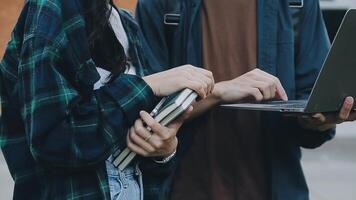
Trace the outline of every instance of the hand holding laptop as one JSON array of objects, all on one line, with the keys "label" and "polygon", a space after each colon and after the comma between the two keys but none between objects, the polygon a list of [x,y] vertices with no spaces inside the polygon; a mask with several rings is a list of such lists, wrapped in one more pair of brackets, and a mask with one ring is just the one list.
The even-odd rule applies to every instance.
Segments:
[{"label": "hand holding laptop", "polygon": [[347,97],[344,102],[342,107],[339,112],[335,113],[320,113],[305,115],[301,115],[297,116],[301,125],[305,128],[315,130],[321,131],[325,131],[329,129],[334,128],[336,124],[340,124],[344,122],[352,121],[356,121],[356,112],[352,111],[355,104],[355,101],[353,97]]},{"label": "hand holding laptop", "polygon": [[[247,110],[267,111],[272,112],[295,113],[299,113],[299,115],[308,115],[315,116],[310,119],[308,124],[317,125],[318,129],[322,125],[329,124],[334,124],[348,120],[353,120],[353,116],[349,119],[350,107],[356,108],[350,98],[356,98],[356,81],[355,77],[356,71],[356,59],[355,55],[356,47],[356,41],[355,37],[356,33],[356,9],[350,9],[345,15],[338,32],[320,71],[315,83],[308,98],[303,100],[296,100],[284,102],[280,101],[256,103],[242,103],[226,105],[222,105],[222,107],[227,108]],[[328,116],[319,113],[338,113],[337,112],[341,111],[340,113],[332,116]],[[316,120],[313,124],[312,120]],[[304,88],[305,90],[309,88]]]}]

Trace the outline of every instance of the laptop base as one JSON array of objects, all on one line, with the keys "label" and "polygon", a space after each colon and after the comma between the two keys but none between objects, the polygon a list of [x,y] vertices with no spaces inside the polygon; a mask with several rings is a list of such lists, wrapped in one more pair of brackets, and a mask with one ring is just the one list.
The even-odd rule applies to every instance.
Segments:
[{"label": "laptop base", "polygon": [[260,103],[247,103],[227,104],[221,105],[222,108],[236,109],[243,110],[264,111],[278,112],[289,113],[304,113],[306,105],[307,105],[307,100],[293,100],[289,101],[271,101]]}]

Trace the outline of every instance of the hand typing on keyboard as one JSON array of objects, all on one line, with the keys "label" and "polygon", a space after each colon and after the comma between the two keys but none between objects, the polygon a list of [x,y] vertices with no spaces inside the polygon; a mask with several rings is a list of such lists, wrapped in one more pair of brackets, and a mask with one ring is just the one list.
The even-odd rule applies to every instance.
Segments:
[{"label": "hand typing on keyboard", "polygon": [[286,93],[279,79],[278,78],[259,69],[255,69],[240,76],[234,79],[227,81],[220,82],[215,85],[214,94],[222,101],[219,103],[234,103],[243,100],[247,99],[251,99],[258,102],[266,100],[278,99],[286,101],[288,98]]}]

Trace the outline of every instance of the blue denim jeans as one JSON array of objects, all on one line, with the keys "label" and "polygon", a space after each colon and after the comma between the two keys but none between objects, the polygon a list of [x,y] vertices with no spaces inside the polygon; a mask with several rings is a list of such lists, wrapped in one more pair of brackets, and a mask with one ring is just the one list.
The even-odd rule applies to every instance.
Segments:
[{"label": "blue denim jeans", "polygon": [[121,171],[117,168],[111,162],[112,158],[111,157],[106,161],[106,165],[110,190],[111,200],[143,200],[143,193],[142,174],[137,164],[132,164],[125,168],[125,170]]}]

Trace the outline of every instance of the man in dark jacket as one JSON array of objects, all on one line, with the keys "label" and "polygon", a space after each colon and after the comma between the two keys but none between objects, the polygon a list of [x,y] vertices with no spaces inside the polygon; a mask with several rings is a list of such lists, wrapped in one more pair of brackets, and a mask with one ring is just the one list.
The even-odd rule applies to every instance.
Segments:
[{"label": "man in dark jacket", "polygon": [[[290,99],[307,99],[330,46],[319,5],[319,0],[304,1],[300,0],[255,0],[251,1],[237,0],[140,0],[137,7],[137,18],[147,40],[160,64],[166,68],[187,63],[206,68],[214,72],[214,77],[218,81],[215,91],[225,91],[203,108],[204,114],[193,121],[181,134],[181,142],[180,155],[184,155],[173,185],[172,199],[248,199],[301,200],[308,199],[308,190],[300,163],[301,155],[301,148],[316,148],[333,138],[335,124],[354,119],[354,114],[349,115],[354,102],[353,98],[347,98],[339,114],[329,116],[321,114],[310,116],[287,117],[274,113],[241,112],[209,108],[223,102],[233,102],[243,83],[238,77],[242,75],[246,77],[247,72],[255,76],[260,76],[262,71],[278,77]],[[256,65],[261,71],[256,72]],[[188,143],[191,148],[187,150]]]}]

